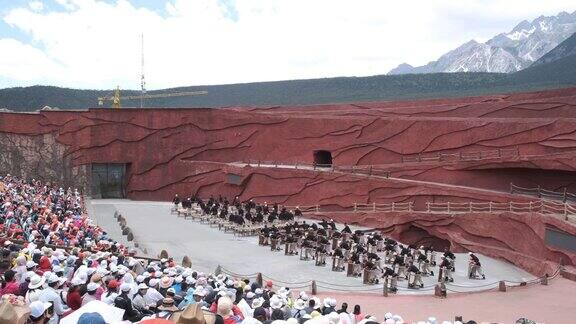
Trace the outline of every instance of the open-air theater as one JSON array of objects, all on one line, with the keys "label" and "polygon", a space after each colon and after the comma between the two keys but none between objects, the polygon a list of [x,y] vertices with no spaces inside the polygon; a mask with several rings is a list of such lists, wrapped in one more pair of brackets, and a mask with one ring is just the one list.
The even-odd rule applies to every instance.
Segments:
[{"label": "open-air theater", "polygon": [[[93,109],[86,111],[40,111],[36,113],[0,113],[0,212],[3,247],[2,268],[4,274],[1,309],[10,307],[13,322],[35,314],[50,301],[53,322],[73,323],[90,312],[82,306],[93,300],[104,304],[110,324],[116,316],[133,323],[159,317],[177,323],[221,322],[228,323],[269,321],[341,323],[482,322],[513,322],[522,317],[538,322],[563,323],[575,311],[576,245],[576,88],[464,98],[299,106],[201,108]],[[61,290],[68,294],[58,302],[50,298]]]}]

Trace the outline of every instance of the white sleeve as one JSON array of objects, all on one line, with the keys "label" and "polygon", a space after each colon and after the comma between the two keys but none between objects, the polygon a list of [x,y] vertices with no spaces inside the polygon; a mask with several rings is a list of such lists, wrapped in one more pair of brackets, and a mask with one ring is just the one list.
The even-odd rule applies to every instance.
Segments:
[{"label": "white sleeve", "polygon": [[58,292],[56,291],[51,291],[49,294],[48,298],[53,300],[46,300],[52,302],[54,307],[54,313],[58,315],[61,315],[67,311],[68,311],[68,308],[64,305],[60,296]]}]

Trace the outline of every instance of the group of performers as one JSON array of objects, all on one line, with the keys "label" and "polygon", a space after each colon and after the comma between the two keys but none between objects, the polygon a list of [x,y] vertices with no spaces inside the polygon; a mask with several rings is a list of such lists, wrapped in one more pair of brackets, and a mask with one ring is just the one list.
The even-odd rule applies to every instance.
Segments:
[{"label": "group of performers", "polygon": [[192,196],[180,202],[180,198],[177,195],[173,200],[174,205],[182,204],[182,208],[190,208],[195,203],[198,205],[204,214],[221,218],[239,225],[243,225],[248,223],[253,224],[273,223],[277,220],[283,222],[293,221],[295,217],[302,217],[302,212],[297,208],[293,211],[289,211],[284,207],[280,208],[277,203],[270,206],[266,203],[262,205],[256,203],[252,200],[240,202],[236,196],[232,202],[220,196],[217,199],[212,197],[206,201],[204,201],[196,196]]},{"label": "group of performers", "polygon": [[[432,267],[436,266],[436,253],[432,246],[424,246],[404,245],[391,238],[384,237],[377,231],[352,230],[346,223],[340,231],[333,220],[323,220],[318,223],[311,223],[295,221],[295,217],[301,217],[302,213],[297,207],[293,212],[277,205],[257,204],[253,200],[241,202],[236,197],[231,203],[225,198],[211,198],[206,202],[196,197],[191,197],[182,202],[183,207],[189,208],[195,202],[204,213],[240,225],[260,225],[259,245],[270,246],[272,251],[284,251],[285,255],[299,255],[301,260],[314,260],[316,266],[325,266],[330,258],[332,271],[346,271],[348,276],[362,277],[365,284],[377,284],[383,279],[388,283],[390,291],[396,292],[398,280],[408,280],[408,288],[418,289],[424,287],[422,276],[435,276]],[[446,248],[440,259],[438,278],[438,282],[453,282],[456,255]],[[468,277],[472,279],[485,279],[479,259],[474,254],[470,253]]]}]

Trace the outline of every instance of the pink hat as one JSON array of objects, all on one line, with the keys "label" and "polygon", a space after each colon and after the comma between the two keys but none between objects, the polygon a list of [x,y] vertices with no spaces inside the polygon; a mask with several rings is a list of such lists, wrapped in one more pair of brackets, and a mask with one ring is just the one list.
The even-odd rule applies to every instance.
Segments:
[{"label": "pink hat", "polygon": [[172,286],[173,282],[173,278],[167,276],[163,276],[165,277],[162,277],[159,284],[160,288],[168,288]]}]

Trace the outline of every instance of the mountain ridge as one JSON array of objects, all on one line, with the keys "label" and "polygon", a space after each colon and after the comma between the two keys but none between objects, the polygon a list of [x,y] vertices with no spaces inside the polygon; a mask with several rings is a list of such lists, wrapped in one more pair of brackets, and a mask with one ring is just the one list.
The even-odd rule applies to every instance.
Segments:
[{"label": "mountain ridge", "polygon": [[406,62],[388,72],[389,75],[417,73],[464,72],[487,72],[510,73],[516,72],[526,68],[576,32],[576,10],[572,13],[562,12],[555,16],[541,16],[531,21],[524,20],[518,24],[508,33],[500,33],[484,43],[479,43],[474,40],[467,42],[439,57],[436,61],[432,61],[425,65],[409,68]]},{"label": "mountain ridge", "polygon": [[[576,86],[576,54],[569,55],[576,46],[576,36],[573,35],[550,53],[554,60],[535,65],[515,73],[442,73],[420,74],[382,75],[363,77],[345,77],[279,81],[203,86],[181,87],[150,91],[149,94],[189,91],[208,90],[208,95],[190,97],[175,97],[146,100],[145,107],[165,107],[212,108],[236,106],[259,106],[302,105],[414,99],[460,97],[504,93],[524,92]],[[31,86],[0,89],[0,112],[5,108],[15,111],[35,111],[46,106],[68,109],[85,109],[97,107],[97,97],[112,95],[113,90],[86,90],[63,88],[51,86]],[[123,107],[139,107],[139,100],[123,100]],[[121,92],[122,96],[141,94],[136,90],[127,90]],[[469,42],[468,46],[473,48],[480,43]]]}]

